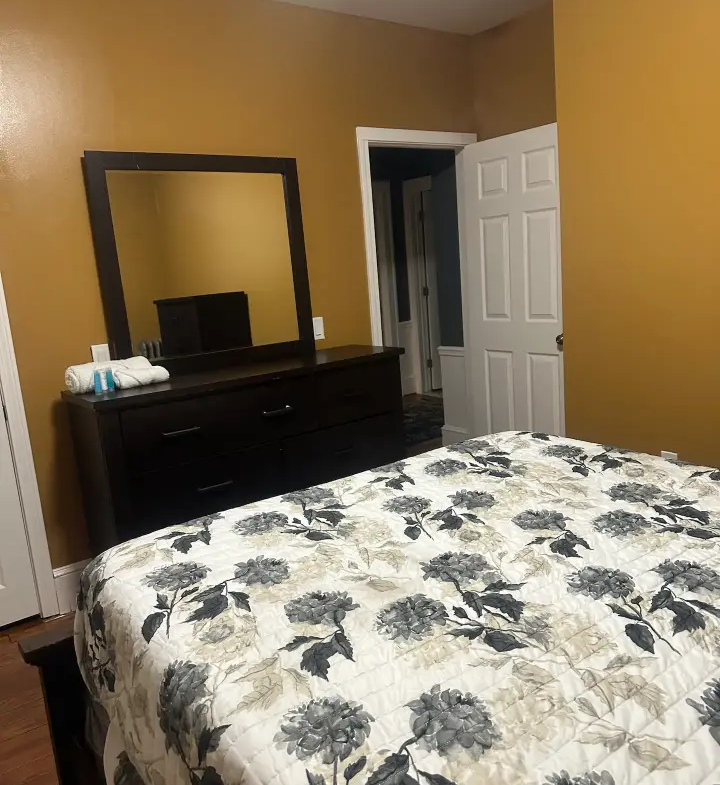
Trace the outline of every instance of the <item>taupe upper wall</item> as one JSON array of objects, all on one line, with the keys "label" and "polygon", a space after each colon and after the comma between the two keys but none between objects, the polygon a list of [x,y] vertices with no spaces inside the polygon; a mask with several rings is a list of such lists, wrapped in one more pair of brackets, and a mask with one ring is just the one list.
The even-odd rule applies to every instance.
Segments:
[{"label": "taupe upper wall", "polygon": [[487,139],[555,122],[556,116],[553,15],[553,2],[548,2],[525,14],[473,38],[473,58],[475,130],[480,139]]},{"label": "taupe upper wall", "polygon": [[328,345],[369,342],[370,330],[355,127],[372,126],[458,131],[473,130],[471,59],[472,39],[258,0],[2,0],[0,7],[0,233],[4,241],[0,258],[53,565],[60,566],[88,556],[87,544],[66,414],[58,400],[66,365],[89,360],[89,345],[106,339],[79,160],[85,148],[297,157],[314,314],[324,316]]}]

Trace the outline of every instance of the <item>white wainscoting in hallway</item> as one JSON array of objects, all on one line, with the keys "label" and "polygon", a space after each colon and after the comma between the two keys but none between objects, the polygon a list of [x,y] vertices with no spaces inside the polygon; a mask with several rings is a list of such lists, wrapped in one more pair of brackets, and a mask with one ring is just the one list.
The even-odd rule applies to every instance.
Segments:
[{"label": "white wainscoting in hallway", "polygon": [[443,439],[443,445],[447,445],[467,439],[469,435],[467,397],[467,388],[465,358],[465,347],[439,346],[438,351],[440,357],[443,386],[443,398],[445,423],[442,429]]}]

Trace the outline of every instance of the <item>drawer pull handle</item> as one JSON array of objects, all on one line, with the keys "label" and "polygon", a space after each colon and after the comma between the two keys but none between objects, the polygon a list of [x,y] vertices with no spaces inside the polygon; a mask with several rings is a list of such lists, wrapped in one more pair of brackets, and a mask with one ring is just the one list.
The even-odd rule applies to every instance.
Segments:
[{"label": "drawer pull handle", "polygon": [[354,445],[351,445],[337,450],[335,452],[336,457],[337,456],[341,456],[347,454],[348,454],[354,451]]},{"label": "drawer pull handle", "polygon": [[284,407],[278,409],[272,410],[267,410],[262,412],[262,416],[266,418],[273,418],[277,417],[286,416],[290,414],[294,411],[293,407],[289,405],[285,405]]},{"label": "drawer pull handle", "polygon": [[163,432],[162,435],[163,438],[173,438],[199,432],[202,428],[199,426],[195,426],[191,427],[168,432]]},{"label": "drawer pull handle", "polygon": [[344,392],[340,396],[340,398],[346,400],[352,400],[367,397],[369,393],[365,390],[352,390]]},{"label": "drawer pull handle", "polygon": [[234,480],[229,480],[208,486],[200,487],[196,488],[198,493],[203,493],[217,490],[228,487],[234,484]]}]

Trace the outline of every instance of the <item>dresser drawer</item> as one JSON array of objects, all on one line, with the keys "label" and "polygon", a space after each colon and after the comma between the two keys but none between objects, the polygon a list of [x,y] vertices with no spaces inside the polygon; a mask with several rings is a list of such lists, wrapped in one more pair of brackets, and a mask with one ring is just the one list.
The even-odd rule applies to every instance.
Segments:
[{"label": "dresser drawer", "polygon": [[398,361],[367,364],[359,364],[345,369],[318,374],[318,397],[320,404],[320,427],[361,419],[388,412],[399,411],[402,407],[401,381]]},{"label": "dresser drawer", "polygon": [[130,479],[130,490],[132,515],[127,525],[134,531],[123,531],[123,538],[135,536],[216,512],[229,509],[274,495],[282,487],[281,466],[281,452],[279,446],[266,445],[161,471],[145,473]]},{"label": "dresser drawer", "polygon": [[283,442],[284,467],[286,480],[295,489],[307,487],[350,475],[404,458],[403,424],[401,415],[391,414],[330,428]]},{"label": "dresser drawer", "polygon": [[202,396],[189,400],[146,407],[120,414],[122,435],[128,468],[131,473],[140,473],[183,464],[200,459],[232,452],[248,445],[260,443],[311,430],[317,426],[314,381],[310,376],[246,388],[237,392]]}]

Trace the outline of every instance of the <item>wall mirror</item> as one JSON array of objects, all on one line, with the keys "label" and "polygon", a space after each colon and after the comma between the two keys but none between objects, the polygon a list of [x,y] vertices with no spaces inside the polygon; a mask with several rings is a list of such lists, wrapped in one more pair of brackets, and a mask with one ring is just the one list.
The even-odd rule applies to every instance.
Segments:
[{"label": "wall mirror", "polygon": [[89,211],[111,353],[117,359],[141,353],[179,373],[309,352],[314,349],[311,310],[299,192],[295,159],[253,157],[86,151],[83,164]]}]

